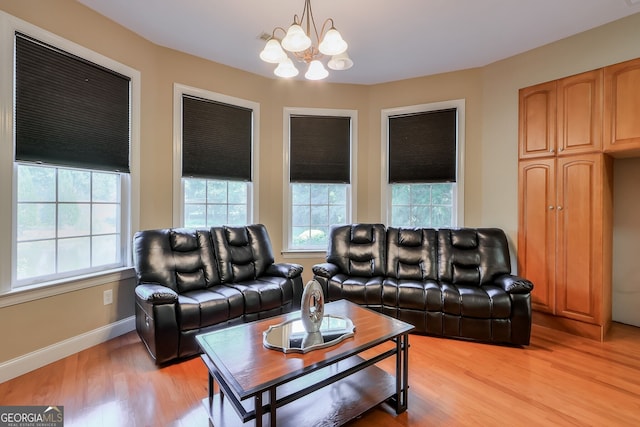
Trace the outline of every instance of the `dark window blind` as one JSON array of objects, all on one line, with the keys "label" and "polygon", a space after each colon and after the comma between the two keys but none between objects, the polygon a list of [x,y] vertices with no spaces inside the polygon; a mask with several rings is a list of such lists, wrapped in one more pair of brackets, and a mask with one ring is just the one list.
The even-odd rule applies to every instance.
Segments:
[{"label": "dark window blind", "polygon": [[230,180],[251,181],[252,125],[253,110],[245,108],[186,95],[183,95],[182,102],[183,111],[182,176],[187,177],[197,177]]},{"label": "dark window blind", "polygon": [[314,116],[292,115],[290,119],[290,182],[299,182],[350,183],[350,163],[351,117],[323,116]]},{"label": "dark window blind", "polygon": [[16,160],[111,171],[129,172],[130,118],[130,79],[115,72],[19,33],[16,33],[16,77],[15,123],[16,143]]},{"label": "dark window blind", "polygon": [[456,109],[449,109],[389,117],[388,123],[389,153],[389,183],[414,182],[456,182],[456,153],[457,113]]}]

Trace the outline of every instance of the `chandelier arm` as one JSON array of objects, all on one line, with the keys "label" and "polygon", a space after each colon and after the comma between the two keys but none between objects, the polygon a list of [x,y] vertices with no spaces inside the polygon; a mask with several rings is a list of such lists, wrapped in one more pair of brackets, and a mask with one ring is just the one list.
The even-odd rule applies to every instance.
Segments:
[{"label": "chandelier arm", "polygon": [[276,27],[275,27],[272,32],[271,38],[274,39],[281,40],[276,37],[276,31],[279,30],[281,30],[286,36],[287,31],[282,27],[278,27],[280,26]]},{"label": "chandelier arm", "polygon": [[[322,36],[325,32],[326,26],[329,22],[331,23],[331,27],[329,29],[335,28],[334,22],[332,18],[327,18],[324,22],[320,33]],[[320,40],[318,37],[318,41]]]},{"label": "chandelier arm", "polygon": [[305,7],[306,9],[308,4],[307,21],[307,34],[310,38],[311,34],[310,27],[313,26],[314,34],[315,32],[316,42],[320,44],[320,39],[319,35],[313,14],[312,8],[311,7],[310,0],[305,0],[306,2]]}]

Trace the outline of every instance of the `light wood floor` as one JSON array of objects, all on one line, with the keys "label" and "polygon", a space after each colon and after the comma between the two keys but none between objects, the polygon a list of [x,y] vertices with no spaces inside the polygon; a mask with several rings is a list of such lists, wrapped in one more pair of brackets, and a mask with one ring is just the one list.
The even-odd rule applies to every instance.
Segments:
[{"label": "light wood floor", "polygon": [[[353,426],[545,426],[640,426],[640,328],[615,324],[606,342],[600,343],[540,327],[534,325],[531,346],[521,349],[414,335],[410,335],[409,411],[398,417],[384,406],[376,408],[354,422]],[[196,358],[161,368],[156,368],[136,334],[133,332],[64,359],[0,385],[0,405],[64,405],[65,426],[208,426],[208,418],[201,401],[207,394],[207,371],[200,359]],[[384,361],[383,368],[393,371],[392,361]]]}]

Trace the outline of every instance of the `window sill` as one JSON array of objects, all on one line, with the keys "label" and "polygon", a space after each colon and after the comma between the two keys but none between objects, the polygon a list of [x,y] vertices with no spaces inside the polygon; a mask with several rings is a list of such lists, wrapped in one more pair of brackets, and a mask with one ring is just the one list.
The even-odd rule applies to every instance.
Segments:
[{"label": "window sill", "polygon": [[287,250],[281,252],[282,256],[286,259],[301,259],[326,258],[326,250]]},{"label": "window sill", "polygon": [[135,278],[135,270],[131,267],[120,268],[78,277],[16,288],[1,294],[0,295],[0,308],[6,307],[66,293],[119,281]]}]

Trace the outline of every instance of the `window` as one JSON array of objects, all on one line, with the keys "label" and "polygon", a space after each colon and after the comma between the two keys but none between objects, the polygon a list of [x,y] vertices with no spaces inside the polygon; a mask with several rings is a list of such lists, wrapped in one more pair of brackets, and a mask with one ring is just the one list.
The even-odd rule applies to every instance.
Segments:
[{"label": "window", "polygon": [[258,130],[257,122],[258,104],[253,102],[230,97],[198,89],[176,84],[174,91],[175,128],[178,132],[176,139],[178,156],[174,159],[174,172],[179,200],[174,200],[176,226],[195,227],[209,227],[221,225],[242,225],[254,222],[256,218],[253,197],[255,186],[253,182],[254,168],[253,157],[256,151]]},{"label": "window", "polygon": [[120,215],[122,211],[121,190],[123,180],[121,174],[18,163],[17,168],[17,255],[16,276],[17,284],[35,278],[58,277],[70,272],[74,274],[121,266],[123,258],[121,220]]},{"label": "window", "polygon": [[285,158],[288,162],[285,166],[285,176],[287,180],[288,195],[286,199],[287,223],[284,228],[287,234],[286,240],[288,251],[325,251],[328,244],[329,228],[332,224],[342,224],[351,222],[352,214],[351,202],[354,190],[351,178],[355,164],[353,159],[356,123],[356,112],[349,110],[285,109],[285,136],[287,140]]},{"label": "window", "polygon": [[184,190],[184,227],[211,227],[217,225],[243,225],[249,223],[249,214],[247,208],[249,204],[248,194],[250,190],[250,184],[242,181],[220,180],[192,178],[183,178]]},{"label": "window", "polygon": [[7,15],[0,13],[0,55],[3,59],[0,85],[14,89],[0,93],[0,107],[9,119],[0,122],[0,175],[0,198],[12,201],[0,214],[0,235],[10,237],[0,242],[0,293],[15,289],[30,289],[46,283],[66,284],[62,289],[69,290],[113,281],[113,276],[88,280],[86,275],[104,275],[130,265],[130,236],[132,228],[137,226],[138,204],[132,202],[132,193],[137,195],[139,91],[139,72]]},{"label": "window", "polygon": [[464,100],[454,101],[383,110],[382,115],[386,173],[383,177],[383,199],[386,222],[394,227],[426,227],[441,228],[462,226],[463,208],[462,155],[464,136]]}]

